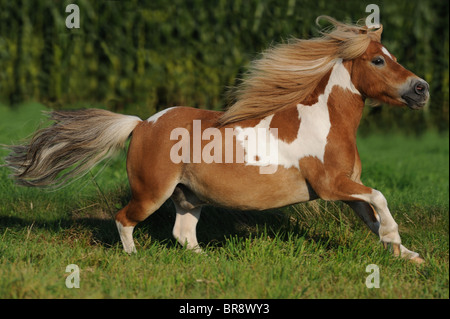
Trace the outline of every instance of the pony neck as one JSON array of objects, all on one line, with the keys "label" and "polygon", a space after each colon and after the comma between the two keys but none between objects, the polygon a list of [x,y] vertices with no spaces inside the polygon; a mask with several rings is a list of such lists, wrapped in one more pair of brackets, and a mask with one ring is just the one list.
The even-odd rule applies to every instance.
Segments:
[{"label": "pony neck", "polygon": [[354,85],[351,79],[352,61],[342,61],[342,59],[336,59],[334,66],[322,79],[313,93],[313,95],[303,102],[297,105],[298,112],[301,117],[308,117],[309,120],[316,121],[327,127],[329,122],[330,127],[339,127],[340,130],[345,130],[347,134],[355,135],[361,119],[364,105],[364,101],[363,97]]}]

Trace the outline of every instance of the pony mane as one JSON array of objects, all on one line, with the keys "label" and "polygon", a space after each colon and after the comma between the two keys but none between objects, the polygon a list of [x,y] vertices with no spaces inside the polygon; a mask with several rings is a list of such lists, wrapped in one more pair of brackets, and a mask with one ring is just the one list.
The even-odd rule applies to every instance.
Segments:
[{"label": "pony mane", "polygon": [[332,24],[331,28],[320,30],[321,36],[307,40],[294,38],[285,43],[279,44],[264,51],[259,58],[251,63],[249,70],[239,84],[231,90],[229,107],[219,119],[217,123],[221,126],[249,119],[258,119],[300,103],[310,96],[320,81],[332,68],[338,59],[351,60],[360,56],[365,52],[371,41],[381,42],[382,25],[378,30],[369,29],[365,26],[345,24],[327,16],[319,16],[316,20],[317,26],[322,18]]}]

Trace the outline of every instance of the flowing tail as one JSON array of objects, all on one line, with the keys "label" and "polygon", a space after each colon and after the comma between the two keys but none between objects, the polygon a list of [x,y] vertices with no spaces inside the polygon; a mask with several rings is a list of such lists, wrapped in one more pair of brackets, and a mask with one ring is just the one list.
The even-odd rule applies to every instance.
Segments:
[{"label": "flowing tail", "polygon": [[61,187],[71,178],[84,175],[93,167],[102,160],[112,156],[119,150],[124,147],[127,140],[135,128],[142,120],[135,116],[123,115],[100,109],[86,109],[75,111],[56,111],[50,112],[50,117],[55,123],[49,127],[38,130],[27,144],[21,145],[7,146],[12,151],[5,159],[6,165],[12,169],[14,178],[19,185],[38,187],[45,187],[50,186]]}]

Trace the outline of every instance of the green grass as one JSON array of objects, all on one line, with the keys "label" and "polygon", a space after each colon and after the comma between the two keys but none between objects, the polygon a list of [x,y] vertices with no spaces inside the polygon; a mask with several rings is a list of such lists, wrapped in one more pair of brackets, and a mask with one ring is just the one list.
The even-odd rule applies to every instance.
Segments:
[{"label": "green grass", "polygon": [[[398,223],[404,245],[426,258],[426,265],[420,266],[391,256],[352,212],[343,204],[319,201],[266,212],[239,212],[213,208],[205,208],[197,228],[199,240],[206,253],[199,255],[185,250],[172,239],[171,232],[175,218],[172,203],[168,202],[158,211],[135,229],[135,237],[138,253],[130,256],[123,252],[113,220],[113,213],[129,200],[124,153],[117,157],[93,180],[95,172],[57,192],[15,187],[6,168],[0,168],[0,298],[374,298],[449,298],[449,138],[430,133],[421,137],[389,136],[372,136],[360,139],[358,143],[363,165],[363,182],[383,192]],[[16,112],[0,105],[0,144],[16,142],[34,131],[43,118],[39,113],[44,107],[29,103]],[[66,267],[71,263],[80,267],[80,289],[69,289],[65,287]],[[380,270],[380,289],[368,289],[365,284],[368,264],[376,264]],[[0,156],[7,155],[2,149]]]}]

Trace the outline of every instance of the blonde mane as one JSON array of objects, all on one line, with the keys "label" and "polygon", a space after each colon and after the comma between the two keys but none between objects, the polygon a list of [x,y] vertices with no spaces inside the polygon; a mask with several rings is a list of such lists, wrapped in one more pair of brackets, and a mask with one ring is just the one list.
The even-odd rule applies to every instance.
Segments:
[{"label": "blonde mane", "polygon": [[286,43],[280,44],[266,50],[259,59],[252,62],[249,70],[241,82],[232,92],[232,101],[231,105],[218,121],[218,125],[225,125],[243,120],[261,118],[300,103],[310,96],[320,81],[334,65],[337,59],[350,60],[357,58],[365,52],[371,41],[381,42],[382,25],[378,30],[370,30],[364,26],[344,24],[328,16],[319,16],[316,20],[316,25],[322,19],[326,20],[332,24],[332,29],[321,31],[321,37],[306,40],[298,39],[293,39]]}]

